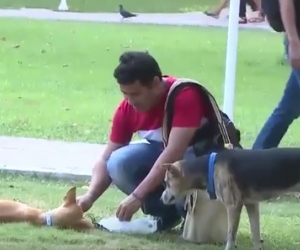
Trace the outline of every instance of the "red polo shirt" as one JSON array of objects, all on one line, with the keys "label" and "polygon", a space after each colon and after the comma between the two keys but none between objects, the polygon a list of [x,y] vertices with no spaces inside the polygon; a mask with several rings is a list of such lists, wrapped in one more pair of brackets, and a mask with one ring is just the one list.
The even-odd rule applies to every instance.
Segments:
[{"label": "red polo shirt", "polygon": [[[162,128],[164,113],[164,107],[169,89],[175,81],[177,79],[167,75],[164,79],[167,84],[166,92],[160,103],[152,109],[146,112],[140,112],[133,108],[125,99],[120,103],[115,112],[113,119],[113,123],[111,128],[110,139],[113,143],[124,144],[129,143],[134,133],[138,133],[141,138],[151,140],[162,142]],[[180,127],[185,128],[194,127],[198,127],[209,117],[207,104],[205,104],[196,88],[192,86],[187,86],[182,89],[174,99],[174,114],[172,123],[172,127]]]}]

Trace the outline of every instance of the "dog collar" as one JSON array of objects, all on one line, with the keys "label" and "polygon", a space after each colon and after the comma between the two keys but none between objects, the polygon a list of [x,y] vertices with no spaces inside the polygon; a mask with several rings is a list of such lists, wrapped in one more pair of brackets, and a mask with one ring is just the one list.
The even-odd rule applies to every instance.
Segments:
[{"label": "dog collar", "polygon": [[46,213],[45,220],[46,226],[50,226],[49,227],[53,226],[53,224],[52,215],[50,213]]},{"label": "dog collar", "polygon": [[214,176],[215,164],[215,160],[217,153],[213,152],[212,152],[209,157],[208,164],[208,176],[207,191],[209,195],[210,199],[214,200],[218,197],[216,197],[215,189]]}]

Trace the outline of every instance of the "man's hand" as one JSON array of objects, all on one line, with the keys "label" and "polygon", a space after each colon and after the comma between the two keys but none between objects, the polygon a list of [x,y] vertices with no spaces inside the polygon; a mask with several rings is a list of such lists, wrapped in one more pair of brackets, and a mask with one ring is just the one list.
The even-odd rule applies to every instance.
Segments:
[{"label": "man's hand", "polygon": [[290,0],[279,0],[281,17],[289,43],[289,57],[291,64],[292,67],[296,69],[300,69],[300,34],[298,33],[296,21],[296,17],[294,1]]},{"label": "man's hand", "polygon": [[131,220],[133,215],[141,208],[142,204],[142,202],[138,199],[132,195],[129,195],[121,202],[118,208],[116,213],[116,217],[121,221],[129,221]]},{"label": "man's hand", "polygon": [[297,39],[290,41],[289,46],[289,57],[291,64],[292,67],[300,70],[300,39]]},{"label": "man's hand", "polygon": [[87,212],[92,206],[94,202],[93,196],[88,193],[86,193],[86,194],[77,198],[77,203],[81,208],[83,212]]}]

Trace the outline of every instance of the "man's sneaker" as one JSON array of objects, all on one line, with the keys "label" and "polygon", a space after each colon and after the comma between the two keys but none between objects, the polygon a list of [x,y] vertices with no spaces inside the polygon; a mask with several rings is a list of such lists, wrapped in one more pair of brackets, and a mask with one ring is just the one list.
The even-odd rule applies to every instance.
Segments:
[{"label": "man's sneaker", "polygon": [[170,217],[172,216],[155,217],[154,218],[157,222],[157,230],[158,232],[163,231],[167,231],[172,229],[178,226],[182,221],[182,220],[181,216],[177,215],[177,216],[173,217],[175,216]]}]

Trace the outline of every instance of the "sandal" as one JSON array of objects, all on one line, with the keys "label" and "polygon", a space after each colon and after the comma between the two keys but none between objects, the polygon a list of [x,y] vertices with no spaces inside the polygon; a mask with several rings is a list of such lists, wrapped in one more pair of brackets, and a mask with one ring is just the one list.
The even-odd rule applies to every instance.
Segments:
[{"label": "sandal", "polygon": [[265,14],[261,11],[259,11],[258,16],[249,18],[248,21],[251,23],[260,23],[265,21]]},{"label": "sandal", "polygon": [[240,17],[239,20],[239,24],[247,24],[247,18],[245,17]]},{"label": "sandal", "polygon": [[253,17],[248,19],[249,23],[260,23],[265,21],[265,18],[261,16],[257,17]]},{"label": "sandal", "polygon": [[218,14],[211,13],[208,11],[204,11],[204,14],[211,17],[216,18],[220,17],[219,16]]}]

